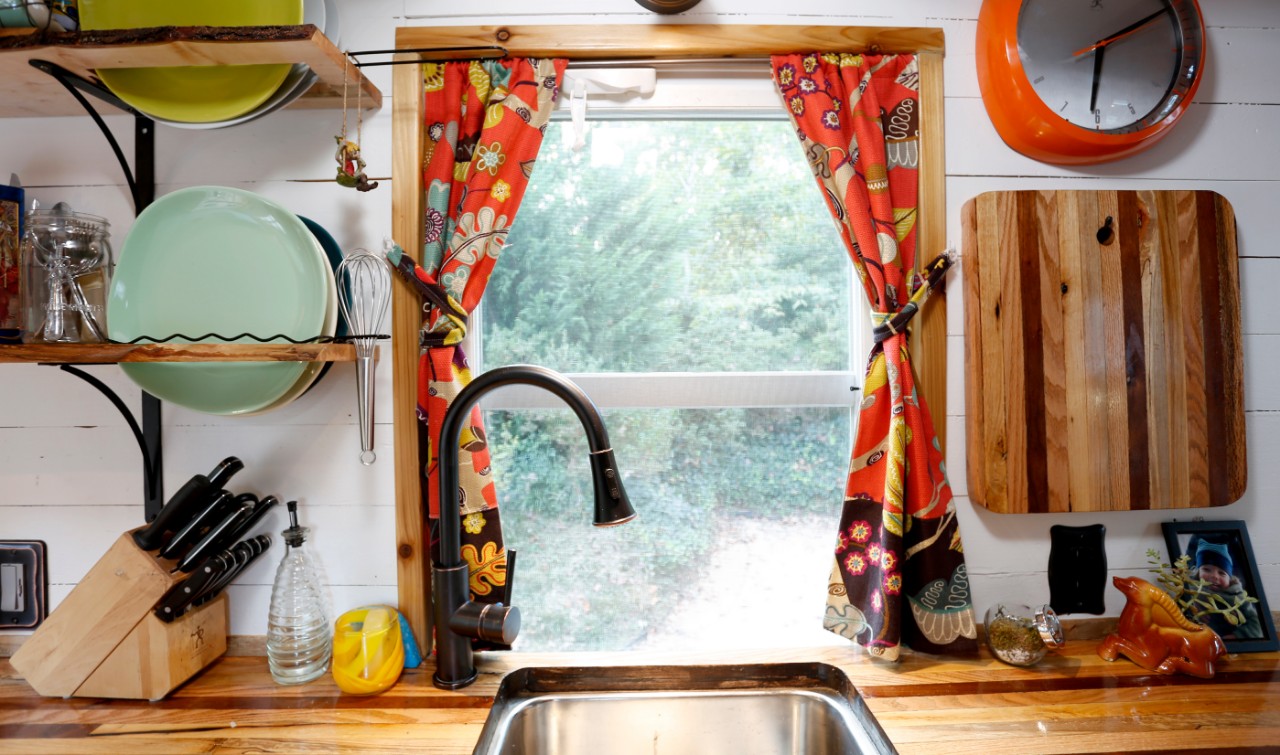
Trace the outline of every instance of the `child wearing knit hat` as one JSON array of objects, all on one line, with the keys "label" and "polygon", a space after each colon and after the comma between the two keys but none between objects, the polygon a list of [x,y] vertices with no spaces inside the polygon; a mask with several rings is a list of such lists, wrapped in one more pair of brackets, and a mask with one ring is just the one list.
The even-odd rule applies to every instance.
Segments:
[{"label": "child wearing knit hat", "polygon": [[[1195,576],[1207,584],[1205,589],[1222,596],[1230,605],[1247,595],[1241,582],[1233,573],[1233,561],[1227,545],[1201,540],[1195,550]],[[1263,637],[1261,625],[1255,605],[1248,602],[1239,608],[1244,617],[1244,623],[1234,626],[1222,614],[1210,614],[1193,617],[1206,625],[1224,639],[1255,639]]]}]

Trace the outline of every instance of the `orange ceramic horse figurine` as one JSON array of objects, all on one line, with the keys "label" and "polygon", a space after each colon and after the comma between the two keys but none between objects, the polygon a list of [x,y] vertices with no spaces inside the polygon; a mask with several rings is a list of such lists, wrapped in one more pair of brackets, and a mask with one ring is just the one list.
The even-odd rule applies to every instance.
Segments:
[{"label": "orange ceramic horse figurine", "polygon": [[1120,616],[1116,631],[1105,638],[1097,652],[1103,660],[1112,661],[1122,654],[1144,669],[1166,674],[1179,672],[1203,678],[1213,678],[1215,661],[1227,651],[1221,638],[1209,628],[1186,619],[1174,600],[1160,588],[1142,579],[1115,577],[1112,582],[1127,596],[1127,603]]}]

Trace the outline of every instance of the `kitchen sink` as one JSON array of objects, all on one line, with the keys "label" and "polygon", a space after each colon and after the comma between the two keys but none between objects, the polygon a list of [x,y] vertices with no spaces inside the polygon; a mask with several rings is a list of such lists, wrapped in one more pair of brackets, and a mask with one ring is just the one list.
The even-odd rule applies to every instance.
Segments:
[{"label": "kitchen sink", "polygon": [[509,674],[501,684],[473,755],[843,755],[896,752],[846,675],[836,667],[820,663],[783,663],[750,665],[523,668]]}]

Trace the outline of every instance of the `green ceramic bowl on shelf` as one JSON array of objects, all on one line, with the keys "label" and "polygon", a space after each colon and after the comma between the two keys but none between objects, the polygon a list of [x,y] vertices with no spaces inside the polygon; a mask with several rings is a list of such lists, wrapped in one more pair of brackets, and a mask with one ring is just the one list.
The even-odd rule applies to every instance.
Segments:
[{"label": "green ceramic bowl on shelf", "polygon": [[[289,75],[292,65],[272,64],[97,69],[97,74],[107,88],[127,103],[143,113],[166,120],[191,123],[205,123],[228,120],[251,112],[274,94]],[[173,26],[236,26],[297,25],[303,22],[303,0],[89,0],[79,0],[81,28],[86,31]]]},{"label": "green ceramic bowl on shelf", "polygon": [[[333,333],[335,319],[332,314],[333,276],[329,261],[309,229],[292,212],[255,194],[234,188],[207,186],[179,190],[158,199],[138,217],[123,244],[107,301],[108,336],[123,343],[144,336],[160,340],[179,333],[195,338],[212,332],[229,338],[246,332],[263,339],[280,333],[298,341]],[[300,362],[213,362],[209,363],[125,363],[120,367],[140,388],[166,401],[204,413],[224,415],[246,414],[280,406],[279,400],[294,388],[310,363]],[[254,343],[254,339],[242,338],[237,342]]]}]

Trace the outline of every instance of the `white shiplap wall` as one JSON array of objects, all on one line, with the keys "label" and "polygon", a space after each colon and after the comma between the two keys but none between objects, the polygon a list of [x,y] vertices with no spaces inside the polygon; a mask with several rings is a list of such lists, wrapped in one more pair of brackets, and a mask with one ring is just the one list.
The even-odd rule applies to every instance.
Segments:
[{"label": "white shiplap wall", "polygon": [[[1280,400],[1266,390],[1280,363],[1280,255],[1271,244],[1280,234],[1280,106],[1280,4],[1267,0],[1205,0],[1210,57],[1197,101],[1175,133],[1149,152],[1121,162],[1082,169],[1056,168],[1026,159],[1005,147],[989,124],[978,95],[972,48],[980,0],[705,0],[692,12],[675,18],[650,15],[631,0],[471,0],[341,0],[343,48],[387,49],[398,25],[673,23],[679,22],[938,26],[946,31],[947,224],[952,243],[959,244],[959,208],[969,197],[994,189],[1087,188],[1192,188],[1217,190],[1234,204],[1239,222],[1250,482],[1243,500],[1223,509],[1188,512],[1208,518],[1244,519],[1249,527],[1272,607],[1280,605],[1280,500],[1280,467]],[[378,463],[369,469],[357,463],[353,368],[338,364],[314,391],[286,408],[256,418],[218,418],[165,406],[164,465],[168,491],[232,453],[247,463],[232,487],[300,499],[337,608],[396,600],[389,368],[378,370]],[[140,457],[123,421],[103,398],[80,380],[45,366],[7,365],[0,368],[0,539],[46,539],[50,548],[51,601],[55,607],[120,532],[142,523]],[[345,249],[377,246],[390,229],[390,186],[362,195],[333,185],[332,137],[341,125],[339,111],[288,111],[233,129],[200,132],[159,128],[157,174],[159,194],[189,185],[222,184],[253,190],[325,225]],[[1147,547],[1164,550],[1158,523],[1171,517],[1158,511],[1096,515],[994,515],[965,498],[962,285],[953,277],[949,305],[949,455],[978,611],[998,599],[1046,602],[1048,529],[1052,524],[1106,524],[1108,564],[1114,574],[1143,574]],[[126,237],[133,213],[117,165],[88,117],[0,120],[0,178],[17,171],[33,196],[46,205],[59,200],[111,219],[117,245]],[[262,635],[278,549],[242,576],[231,591],[233,635]],[[379,112],[365,117],[363,143],[371,177],[386,178],[390,163],[390,98]],[[116,366],[88,367],[138,411],[137,391]],[[115,115],[107,119],[130,150],[132,123]],[[390,92],[389,68],[367,70],[385,94]],[[1108,590],[1108,612],[1119,612],[1119,593]],[[277,531],[285,525],[280,512],[264,529]],[[828,535],[817,534],[815,547],[827,547]],[[810,588],[821,603],[823,585]]]}]

